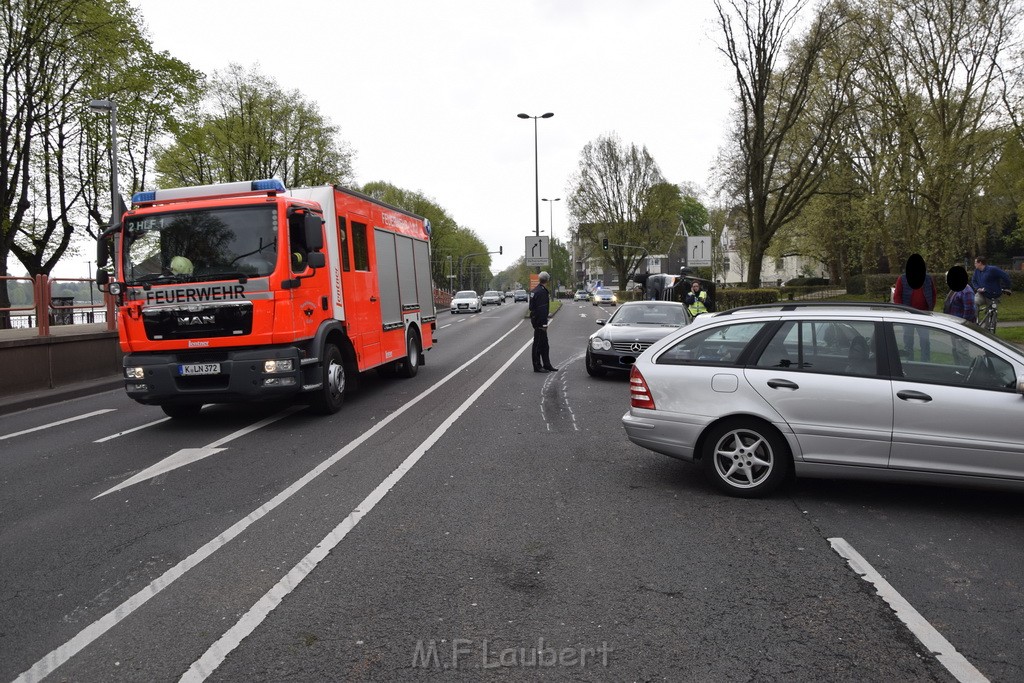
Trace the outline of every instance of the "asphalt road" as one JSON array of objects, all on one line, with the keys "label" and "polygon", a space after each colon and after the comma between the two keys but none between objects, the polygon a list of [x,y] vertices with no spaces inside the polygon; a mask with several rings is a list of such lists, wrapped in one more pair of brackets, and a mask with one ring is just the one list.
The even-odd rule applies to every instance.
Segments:
[{"label": "asphalt road", "polygon": [[[694,467],[640,449],[627,441],[618,420],[629,405],[625,377],[589,378],[582,366],[586,337],[608,310],[569,302],[554,319],[549,332],[557,374],[535,374],[531,368],[524,304],[509,304],[472,316],[439,315],[438,343],[415,379],[365,378],[339,414],[325,419],[288,405],[208,406],[194,422],[165,421],[160,410],[132,403],[119,390],[0,417],[0,679],[103,680],[456,680],[956,680],[834,550],[829,539],[844,538],[985,678],[1010,681],[1024,678],[1021,495],[955,489],[806,480],[767,500],[745,501],[717,495]],[[182,466],[153,471],[173,456]]]}]

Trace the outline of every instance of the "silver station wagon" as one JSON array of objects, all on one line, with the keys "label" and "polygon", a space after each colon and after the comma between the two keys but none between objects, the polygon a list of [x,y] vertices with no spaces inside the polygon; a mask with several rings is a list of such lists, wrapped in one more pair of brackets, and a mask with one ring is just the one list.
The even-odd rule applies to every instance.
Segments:
[{"label": "silver station wagon", "polygon": [[694,322],[656,342],[638,358],[630,373],[631,409],[621,419],[629,440],[652,451],[698,463],[717,488],[733,496],[752,497],[768,494],[790,475],[956,484],[1024,488],[1024,355],[1018,348],[958,318],[892,304],[790,303],[739,308],[696,318]]}]

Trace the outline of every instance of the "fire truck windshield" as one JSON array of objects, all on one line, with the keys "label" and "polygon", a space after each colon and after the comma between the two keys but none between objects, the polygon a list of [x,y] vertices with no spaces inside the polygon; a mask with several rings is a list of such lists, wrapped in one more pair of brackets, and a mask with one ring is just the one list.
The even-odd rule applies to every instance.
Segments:
[{"label": "fire truck windshield", "polygon": [[157,282],[163,280],[180,282],[265,276],[273,272],[277,261],[278,220],[276,208],[272,206],[254,206],[196,210],[173,211],[129,217],[126,221],[124,237],[125,253],[124,280],[129,283]]}]

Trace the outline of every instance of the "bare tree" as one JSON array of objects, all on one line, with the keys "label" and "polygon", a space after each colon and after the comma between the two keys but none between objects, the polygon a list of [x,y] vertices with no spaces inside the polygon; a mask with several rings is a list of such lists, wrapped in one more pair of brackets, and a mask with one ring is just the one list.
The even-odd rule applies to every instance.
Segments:
[{"label": "bare tree", "polygon": [[784,0],[715,0],[715,4],[725,43],[720,48],[732,65],[737,85],[737,116],[731,158],[731,184],[744,203],[750,247],[747,281],[754,287],[760,282],[763,258],[776,232],[799,214],[820,185],[827,162],[837,148],[836,129],[849,107],[848,84],[853,72],[853,60],[834,51],[837,35],[846,20],[845,6],[840,1],[822,6],[813,16],[804,35],[790,43],[807,2],[798,0],[790,5]]}]

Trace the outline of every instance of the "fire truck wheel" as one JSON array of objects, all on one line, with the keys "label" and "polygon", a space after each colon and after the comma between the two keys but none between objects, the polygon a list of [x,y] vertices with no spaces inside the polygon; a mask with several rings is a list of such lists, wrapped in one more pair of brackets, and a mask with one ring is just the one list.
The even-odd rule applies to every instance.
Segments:
[{"label": "fire truck wheel", "polygon": [[185,405],[162,405],[160,406],[164,413],[168,416],[175,419],[180,419],[193,418],[199,415],[202,405],[200,404],[187,404]]},{"label": "fire truck wheel", "polygon": [[342,407],[346,388],[346,374],[343,357],[339,348],[333,344],[327,344],[322,355],[322,386],[315,396],[313,403],[314,411],[323,414],[334,414]]},{"label": "fire truck wheel", "polygon": [[410,329],[407,336],[407,356],[401,363],[399,370],[399,376],[406,378],[412,378],[418,373],[419,363],[421,353],[419,337],[415,331]]}]

